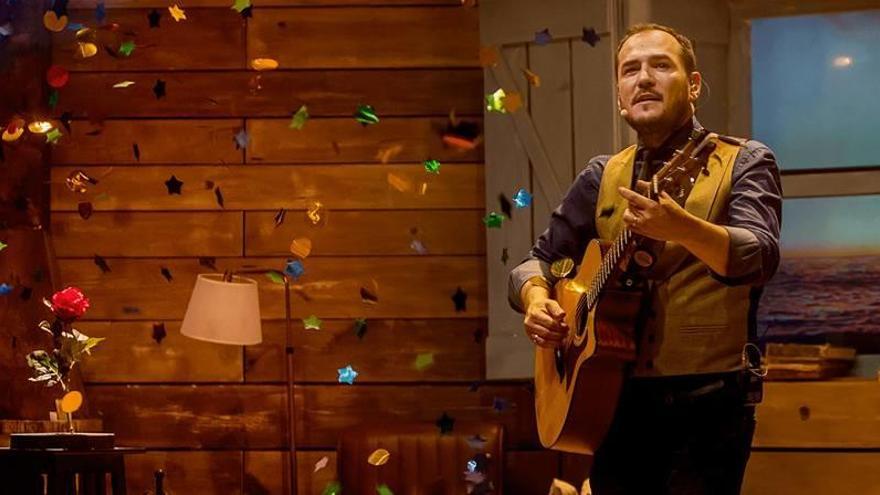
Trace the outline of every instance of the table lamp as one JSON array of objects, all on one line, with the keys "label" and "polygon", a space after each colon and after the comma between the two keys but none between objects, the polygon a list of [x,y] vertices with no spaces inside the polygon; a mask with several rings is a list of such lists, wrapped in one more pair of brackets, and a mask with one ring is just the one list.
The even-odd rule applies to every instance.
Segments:
[{"label": "table lamp", "polygon": [[288,420],[285,431],[289,453],[289,493],[296,493],[297,484],[295,440],[295,414],[293,386],[294,375],[293,366],[292,328],[289,277],[282,272],[272,269],[248,269],[198,275],[180,330],[184,336],[213,343],[244,346],[262,343],[261,321],[257,281],[239,275],[273,273],[282,278],[284,286],[286,333],[285,360],[287,400],[286,407]]}]

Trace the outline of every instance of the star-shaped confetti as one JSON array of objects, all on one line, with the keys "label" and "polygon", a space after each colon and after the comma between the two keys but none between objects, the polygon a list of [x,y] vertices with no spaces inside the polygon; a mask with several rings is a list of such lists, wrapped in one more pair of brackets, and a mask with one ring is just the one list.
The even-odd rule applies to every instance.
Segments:
[{"label": "star-shaped confetti", "polygon": [[283,275],[279,272],[274,270],[269,270],[265,274],[272,282],[280,285],[284,283],[284,279]]},{"label": "star-shaped confetti", "polygon": [[305,272],[304,267],[301,261],[297,260],[288,260],[284,269],[284,273],[296,280]]},{"label": "star-shaped confetti", "polygon": [[101,1],[97,3],[95,11],[95,17],[98,23],[103,22],[106,17],[106,10],[104,2]]},{"label": "star-shaped confetti", "polygon": [[434,361],[434,357],[433,353],[421,353],[423,354],[418,354],[414,362],[414,366],[417,371],[423,371],[433,365]]},{"label": "star-shaped confetti", "polygon": [[181,191],[182,186],[184,183],[176,178],[173,174],[165,183],[169,195],[175,194],[180,195],[182,194]]},{"label": "star-shaped confetti", "polygon": [[483,219],[484,224],[489,228],[500,228],[505,217],[495,212],[491,212],[486,215]]},{"label": "star-shaped confetti", "polygon": [[46,142],[50,144],[56,144],[58,140],[62,137],[62,134],[58,128],[54,128],[46,133]]},{"label": "star-shaped confetti", "polygon": [[92,215],[93,211],[93,206],[91,202],[79,202],[77,208],[79,214],[83,220],[87,220]]},{"label": "star-shaped confetti", "polygon": [[442,415],[435,423],[440,430],[441,435],[449,433],[453,430],[455,420],[451,417],[444,411]]},{"label": "star-shaped confetti", "polygon": [[506,113],[503,103],[503,99],[506,97],[506,93],[503,88],[499,88],[499,89],[492,93],[486,96],[486,107],[488,111],[493,112]]},{"label": "star-shaped confetti", "polygon": [[502,263],[506,265],[507,262],[509,258],[508,248],[504,247],[506,248],[502,248],[502,253],[500,259]]},{"label": "star-shaped confetti", "polygon": [[0,251],[2,251],[8,247],[8,246],[9,245],[2,241],[0,241]]},{"label": "star-shaped confetti", "polygon": [[187,18],[184,10],[180,8],[177,4],[168,7],[169,12],[176,22],[180,22],[182,20],[186,20]]},{"label": "star-shaped confetti", "polygon": [[594,28],[590,27],[591,28],[583,28],[582,41],[588,43],[591,47],[595,47],[598,42],[600,41],[600,37]]},{"label": "star-shaped confetti", "polygon": [[157,79],[157,80],[153,87],[153,91],[155,95],[156,99],[160,99],[166,96],[166,84],[164,81]]},{"label": "star-shaped confetti", "polygon": [[1,285],[0,283],[0,295],[5,296],[9,294],[13,291],[13,286],[6,283],[2,283]]},{"label": "star-shaped confetti", "polygon": [[540,76],[530,70],[526,68],[522,69],[524,75],[531,86],[536,88],[541,86],[541,81]]},{"label": "star-shaped confetti", "polygon": [[337,481],[329,481],[321,493],[321,495],[342,495],[342,489],[341,484]]},{"label": "star-shaped confetti", "polygon": [[124,56],[130,56],[135,48],[135,44],[133,40],[127,40],[122,42],[119,48],[118,53]]},{"label": "star-shaped confetti", "polygon": [[422,255],[427,254],[428,251],[421,240],[417,239],[413,239],[410,244],[410,248],[417,253]]},{"label": "star-shaped confetti", "polygon": [[546,45],[552,41],[552,37],[550,33],[548,28],[543,29],[543,30],[535,32],[534,42],[539,45]]},{"label": "star-shaped confetti", "polygon": [[434,159],[429,159],[424,161],[424,167],[427,173],[439,174],[441,164],[438,160]]},{"label": "star-shaped confetti", "polygon": [[152,338],[157,344],[161,344],[162,341],[167,335],[164,322],[160,322],[158,323],[154,323],[152,327]]},{"label": "star-shaped confetti", "polygon": [[243,149],[247,147],[249,141],[249,137],[247,131],[243,128],[236,133],[234,137],[234,141],[236,145],[236,149]]},{"label": "star-shaped confetti", "polygon": [[310,116],[306,105],[302,105],[292,117],[291,121],[288,127],[291,129],[301,130],[304,126],[308,120]]},{"label": "star-shaped confetti", "polygon": [[252,5],[250,0],[235,0],[231,8],[237,12],[240,13]]},{"label": "star-shaped confetti", "polygon": [[111,271],[109,266],[105,259],[101,256],[96,254],[93,259],[94,263],[103,273],[107,273]]},{"label": "star-shaped confetti", "polygon": [[461,312],[466,311],[467,294],[463,291],[461,287],[458,287],[456,291],[451,298],[454,303],[456,312]]},{"label": "star-shaped confetti", "polygon": [[320,330],[322,325],[322,321],[315,315],[311,315],[306,318],[302,319],[302,321],[306,330]]},{"label": "star-shaped confetti", "polygon": [[149,28],[159,28],[160,26],[161,13],[154,8],[148,15]]},{"label": "star-shaped confetti", "polygon": [[376,113],[372,106],[368,105],[359,105],[356,112],[354,116],[356,121],[364,126],[371,125],[375,124],[379,122],[379,118]]},{"label": "star-shaped confetti", "polygon": [[499,206],[503,215],[508,218],[512,218],[512,205],[510,201],[504,193],[500,193],[498,198],[499,200]]},{"label": "star-shaped confetti", "polygon": [[359,374],[353,369],[351,365],[347,365],[346,367],[338,369],[338,382],[340,383],[353,384],[355,379]]},{"label": "star-shaped confetti", "polygon": [[506,399],[497,396],[493,398],[493,409],[497,412],[502,412],[509,408],[509,401]]},{"label": "star-shaped confetti", "polygon": [[517,208],[526,208],[531,204],[532,200],[532,195],[524,188],[520,188],[515,194],[513,198],[514,203]]},{"label": "star-shaped confetti", "polygon": [[173,277],[169,268],[163,266],[161,267],[160,268],[160,272],[165,279],[169,282],[172,282],[173,278]]},{"label": "star-shaped confetti", "polygon": [[367,331],[367,320],[364,318],[356,318],[354,325],[354,331],[356,335],[359,339],[363,339],[363,338]]}]

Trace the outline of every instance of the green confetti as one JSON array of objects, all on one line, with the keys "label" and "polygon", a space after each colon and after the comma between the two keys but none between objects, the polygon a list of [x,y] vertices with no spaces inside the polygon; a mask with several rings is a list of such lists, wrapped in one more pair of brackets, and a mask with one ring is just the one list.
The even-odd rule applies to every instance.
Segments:
[{"label": "green confetti", "polygon": [[385,484],[381,484],[383,485],[377,485],[376,490],[378,495],[393,495],[393,493],[389,487]]},{"label": "green confetti", "polygon": [[54,89],[50,92],[48,100],[48,106],[53,109],[55,108],[58,102],[59,98],[59,92],[55,89]]},{"label": "green confetti", "polygon": [[499,88],[498,90],[493,93],[486,96],[487,110],[491,112],[507,113],[503,103],[504,99],[507,95],[503,89]]},{"label": "green confetti", "polygon": [[322,495],[341,495],[342,491],[341,484],[337,481],[330,481],[325,487],[323,491],[322,490]]},{"label": "green confetti", "polygon": [[434,361],[433,353],[422,353],[417,356],[415,360],[415,368],[419,371],[423,371],[429,367],[433,365]]},{"label": "green confetti", "polygon": [[309,317],[302,319],[305,329],[321,330],[322,321],[315,315],[310,315]]},{"label": "green confetti", "polygon": [[62,134],[57,128],[52,128],[46,135],[46,143],[54,144],[61,138]]},{"label": "green confetti", "polygon": [[491,212],[483,218],[483,221],[488,228],[500,228],[505,217],[495,212]]},{"label": "green confetti", "polygon": [[0,251],[2,251],[8,247],[9,246],[5,243],[1,241],[0,242]]},{"label": "green confetti", "polygon": [[236,0],[231,8],[231,9],[235,10],[239,13],[240,13],[252,5],[250,0]]},{"label": "green confetti", "polygon": [[354,114],[356,121],[365,126],[375,124],[379,122],[379,118],[376,114],[372,106],[368,105],[360,105],[357,110],[358,111]]},{"label": "green confetti", "polygon": [[268,271],[267,273],[266,271],[266,276],[273,282],[279,284],[283,284],[284,280],[282,276],[278,272],[274,271]]},{"label": "green confetti", "polygon": [[292,129],[301,130],[304,126],[310,117],[306,105],[302,105],[293,116],[289,125],[289,128]]},{"label": "green confetti", "polygon": [[426,172],[430,173],[439,174],[439,172],[441,165],[439,161],[435,159],[429,159],[424,161],[424,165]]},{"label": "green confetti", "polygon": [[135,48],[135,44],[133,40],[127,40],[122,42],[119,48],[118,53],[127,57],[131,55],[131,54]]}]

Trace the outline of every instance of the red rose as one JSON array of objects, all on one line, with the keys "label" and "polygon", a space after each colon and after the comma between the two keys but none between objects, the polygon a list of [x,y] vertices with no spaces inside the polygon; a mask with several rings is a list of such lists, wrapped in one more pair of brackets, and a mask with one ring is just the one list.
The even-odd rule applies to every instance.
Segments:
[{"label": "red rose", "polygon": [[50,307],[53,313],[60,319],[66,322],[72,321],[82,316],[89,307],[89,301],[81,291],[80,289],[73,287],[68,287],[53,294],[51,298],[51,303]]}]

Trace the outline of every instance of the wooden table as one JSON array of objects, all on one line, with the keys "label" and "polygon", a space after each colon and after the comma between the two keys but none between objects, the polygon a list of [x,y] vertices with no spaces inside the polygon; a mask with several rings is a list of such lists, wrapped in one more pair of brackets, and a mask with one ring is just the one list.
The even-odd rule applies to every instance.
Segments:
[{"label": "wooden table", "polygon": [[43,495],[44,487],[49,495],[71,495],[77,492],[77,484],[81,495],[106,495],[106,475],[110,474],[111,479],[112,495],[126,495],[126,487],[124,455],[129,454],[143,453],[145,449],[122,447],[105,450],[25,449],[12,449],[0,447],[0,487],[2,492],[11,487],[10,493],[18,495]]}]

